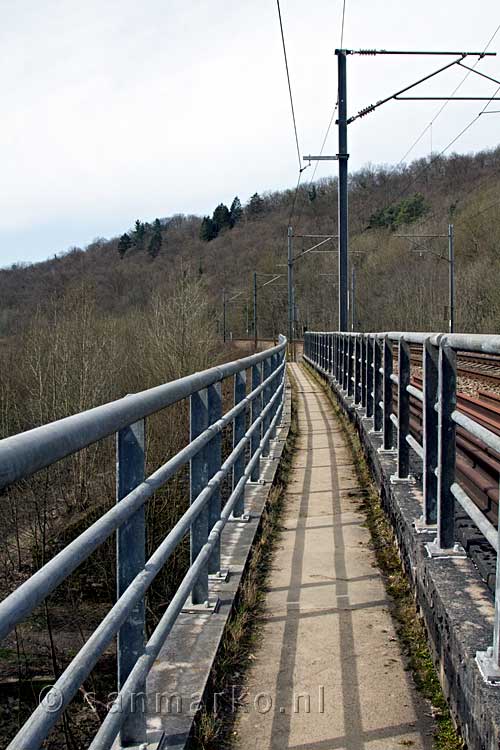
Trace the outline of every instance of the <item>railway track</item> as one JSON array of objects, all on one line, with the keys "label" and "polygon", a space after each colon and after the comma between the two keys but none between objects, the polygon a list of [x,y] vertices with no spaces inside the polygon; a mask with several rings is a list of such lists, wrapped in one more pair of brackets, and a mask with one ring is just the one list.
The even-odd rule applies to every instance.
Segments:
[{"label": "railway track", "polygon": [[[458,481],[492,523],[497,524],[498,519],[500,468],[500,454],[492,450],[481,441],[471,435],[460,427],[457,427],[456,437],[457,451],[456,471]],[[494,433],[500,436],[500,394],[480,390],[476,398],[462,393],[457,394],[457,409]],[[414,438],[421,442],[422,438],[422,403],[414,397],[410,397],[410,429]],[[422,377],[414,376],[411,381],[414,386],[422,389]]]},{"label": "railway track", "polygon": [[[493,385],[500,386],[500,356],[488,355],[480,355],[463,352],[458,355],[457,362],[457,372],[460,376],[486,383]],[[411,362],[414,367],[422,367],[422,350],[420,346],[411,345]]]}]

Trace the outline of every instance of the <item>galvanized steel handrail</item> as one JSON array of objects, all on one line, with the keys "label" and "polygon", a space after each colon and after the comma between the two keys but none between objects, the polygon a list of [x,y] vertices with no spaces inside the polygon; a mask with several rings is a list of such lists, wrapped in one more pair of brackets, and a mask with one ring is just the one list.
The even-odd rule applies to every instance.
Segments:
[{"label": "galvanized steel handrail", "polygon": [[[496,603],[492,646],[476,655],[484,679],[500,685],[500,549],[499,532],[455,479],[457,425],[500,454],[500,437],[456,409],[456,351],[495,354],[500,354],[500,335],[453,334],[391,331],[370,333],[306,332],[304,343],[304,359],[322,374],[341,395],[355,408],[363,411],[365,416],[373,419],[373,431],[382,435],[382,451],[393,453],[397,459],[397,469],[392,479],[396,482],[411,482],[410,449],[423,463],[423,516],[418,521],[421,529],[436,532],[435,542],[426,545],[430,555],[439,559],[458,552],[455,534],[455,500],[462,507],[497,552]],[[409,344],[422,345],[423,390],[410,384],[411,366]],[[421,444],[410,433],[410,395],[422,403],[423,427]],[[393,384],[397,390],[397,415],[393,405]],[[393,359],[398,364],[398,375],[393,374]]]},{"label": "galvanized steel handrail", "polygon": [[0,443],[0,489],[32,474],[104,438],[114,434],[125,427],[149,416],[199,391],[266,360],[274,350],[282,351],[285,346],[281,343],[275,347],[238,360],[223,364],[117,400],[4,439]]},{"label": "galvanized steel handrail", "polygon": [[[187,377],[7,439],[0,441],[0,474],[5,482],[22,478],[108,435],[117,430],[117,504],[107,512],[0,604],[0,637],[4,637],[23,620],[114,531],[118,531],[118,548],[125,555],[118,562],[118,596],[117,601],[10,744],[9,750],[39,747],[117,633],[123,641],[118,650],[119,681],[117,700],[123,710],[110,712],[91,745],[92,750],[110,748],[121,729],[124,744],[140,743],[146,740],[145,715],[141,712],[132,712],[123,697],[140,688],[187,598],[191,594],[193,605],[202,605],[208,599],[208,574],[220,571],[220,535],[231,515],[237,520],[244,520],[244,490],[249,479],[259,477],[261,457],[266,455],[283,413],[286,339],[280,335],[279,345],[263,352]],[[144,458],[144,418],[187,396],[191,397],[191,440],[185,447],[147,478],[143,478]],[[144,505],[147,499],[189,461],[190,465],[191,504],[147,562],[144,558]],[[191,566],[145,648],[144,643],[144,595],[183,538],[191,531]],[[220,380],[234,375],[234,406],[222,415]],[[233,423],[233,450],[222,463],[220,433]],[[222,509],[220,498],[221,482],[233,471],[232,493]],[[246,395],[245,374],[250,367],[252,372],[251,391]],[[127,557],[126,540],[132,539],[134,548]],[[39,440],[45,441],[43,448],[30,453]],[[249,428],[245,423],[249,406],[251,411]],[[250,445],[248,463],[245,455]]]}]

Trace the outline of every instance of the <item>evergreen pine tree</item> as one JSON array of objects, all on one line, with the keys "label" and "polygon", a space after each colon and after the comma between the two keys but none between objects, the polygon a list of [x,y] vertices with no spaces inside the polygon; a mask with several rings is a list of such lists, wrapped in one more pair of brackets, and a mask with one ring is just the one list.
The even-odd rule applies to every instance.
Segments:
[{"label": "evergreen pine tree", "polygon": [[138,218],[135,223],[134,236],[134,245],[137,250],[142,251],[144,248],[144,243],[146,231],[146,227],[144,223],[143,224]]},{"label": "evergreen pine tree", "polygon": [[230,224],[231,228],[235,226],[242,218],[243,214],[243,210],[240,199],[236,195],[232,202],[230,209]]},{"label": "evergreen pine tree", "polygon": [[162,242],[161,225],[159,219],[156,219],[153,226],[153,231],[148,248],[148,253],[153,259],[156,258],[160,251],[162,246]]},{"label": "evergreen pine tree", "polygon": [[202,221],[200,229],[200,239],[204,241],[209,242],[217,236],[217,229],[212,220],[209,216],[205,216]]},{"label": "evergreen pine tree", "polygon": [[249,202],[247,206],[247,211],[249,216],[254,217],[258,216],[263,212],[264,208],[264,201],[257,192],[252,195]]},{"label": "evergreen pine tree", "polygon": [[218,234],[222,230],[230,226],[230,214],[229,210],[225,204],[221,203],[216,208],[213,213],[212,221],[216,228]]},{"label": "evergreen pine tree", "polygon": [[118,245],[118,252],[122,260],[126,253],[130,249],[132,242],[128,233],[124,233],[120,238]]},{"label": "evergreen pine tree", "polygon": [[316,199],[317,195],[317,191],[316,187],[313,183],[309,188],[308,191],[308,195],[310,202],[312,202]]}]

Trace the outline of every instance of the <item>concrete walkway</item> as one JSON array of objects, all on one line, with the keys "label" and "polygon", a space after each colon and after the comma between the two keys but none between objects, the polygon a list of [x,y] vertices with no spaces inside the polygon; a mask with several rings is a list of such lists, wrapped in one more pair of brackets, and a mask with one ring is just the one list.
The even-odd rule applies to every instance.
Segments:
[{"label": "concrete walkway", "polygon": [[262,637],[254,653],[255,661],[247,682],[245,704],[236,722],[237,746],[247,750],[363,750],[430,749],[432,729],[429,708],[415,691],[401,655],[383,582],[369,544],[370,537],[359,506],[361,494],[350,453],[322,389],[297,364],[292,364],[292,373],[298,384],[299,435],[288,490],[283,526],[268,588]]}]

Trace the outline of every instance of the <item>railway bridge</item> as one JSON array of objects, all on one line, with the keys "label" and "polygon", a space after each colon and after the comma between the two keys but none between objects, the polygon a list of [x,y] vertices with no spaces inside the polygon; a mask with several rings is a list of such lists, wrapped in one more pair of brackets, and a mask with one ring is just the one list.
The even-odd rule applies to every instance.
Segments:
[{"label": "railway bridge", "polygon": [[[301,362],[287,362],[287,339],[270,348],[0,441],[0,487],[6,489],[65,458],[114,435],[116,447],[116,502],[0,603],[0,633],[6,644],[23,622],[35,627],[36,610],[108,539],[116,536],[116,600],[38,701],[8,746],[10,750],[56,747],[52,739],[71,704],[85,703],[83,687],[102,656],[116,653],[116,677],[108,689],[113,698],[85,746],[95,750],[122,748],[157,750],[187,747],[218,707],[211,677],[224,657],[225,642],[244,597],[250,571],[277,496],[281,505],[280,530],[266,581],[260,628],[251,648],[251,667],[238,685],[226,685],[233,699],[232,738],[235,747],[307,750],[432,748],[433,710],[414,686],[392,613],[393,608],[363,514],[368,491],[348,430],[357,432],[428,638],[428,646],[452,717],[468,749],[500,748],[500,578],[497,574],[500,429],[498,394],[479,385],[474,393],[461,393],[464,367],[480,370],[487,356],[490,380],[500,348],[500,337],[399,332],[367,333],[307,332]],[[146,476],[147,420],[181,402],[188,402],[185,446]],[[147,559],[146,510],[151,498],[179,473],[185,480],[186,508]],[[188,540],[189,560],[173,594],[147,628],[147,590]]]}]

